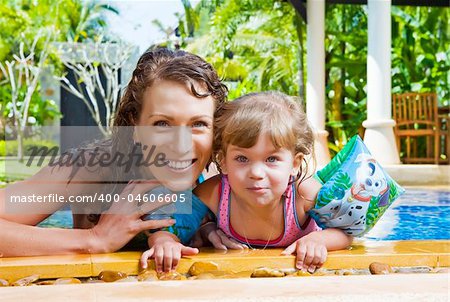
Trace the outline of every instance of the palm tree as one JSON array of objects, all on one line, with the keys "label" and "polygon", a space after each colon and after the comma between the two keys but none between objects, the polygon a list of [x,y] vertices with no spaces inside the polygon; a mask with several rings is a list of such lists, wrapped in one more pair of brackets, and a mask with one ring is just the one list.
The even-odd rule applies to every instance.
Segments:
[{"label": "palm tree", "polygon": [[86,1],[78,0],[61,0],[60,5],[60,13],[67,23],[68,27],[66,38],[67,41],[80,42],[97,37],[99,32],[103,32],[106,27],[105,14],[108,13],[119,14],[119,10],[108,4],[102,4],[95,0]]},{"label": "palm tree", "polygon": [[199,37],[187,46],[187,49],[206,57],[225,78],[237,82],[236,87],[230,93],[230,98],[253,91],[270,90],[275,89],[293,95],[303,94],[303,76],[302,55],[303,35],[299,35],[303,25],[294,9],[289,3],[282,1],[266,1],[249,0],[243,1],[230,0],[221,2],[220,6],[216,7],[212,14],[208,34]]}]

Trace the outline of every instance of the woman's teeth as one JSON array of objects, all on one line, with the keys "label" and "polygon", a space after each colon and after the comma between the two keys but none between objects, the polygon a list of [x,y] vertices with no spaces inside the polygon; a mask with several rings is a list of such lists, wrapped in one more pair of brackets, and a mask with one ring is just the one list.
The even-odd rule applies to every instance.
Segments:
[{"label": "woman's teeth", "polygon": [[192,164],[192,160],[184,161],[180,161],[168,160],[168,166],[173,169],[184,169],[188,167]]}]

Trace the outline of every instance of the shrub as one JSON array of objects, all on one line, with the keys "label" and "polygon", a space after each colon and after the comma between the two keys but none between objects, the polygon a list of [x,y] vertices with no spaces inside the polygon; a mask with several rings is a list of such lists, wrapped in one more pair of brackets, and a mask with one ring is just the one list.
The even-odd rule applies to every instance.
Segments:
[{"label": "shrub", "polygon": [[[55,142],[46,140],[40,140],[24,139],[24,155],[28,157],[31,153],[31,148],[35,147],[39,148],[44,147],[51,148],[57,146],[58,146]],[[7,141],[1,140],[0,143],[0,156],[17,156],[18,142],[16,141]]]}]

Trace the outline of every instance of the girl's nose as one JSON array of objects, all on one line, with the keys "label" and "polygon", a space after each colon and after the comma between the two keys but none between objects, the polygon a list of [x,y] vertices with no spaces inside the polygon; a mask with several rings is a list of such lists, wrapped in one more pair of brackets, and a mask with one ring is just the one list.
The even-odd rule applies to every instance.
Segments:
[{"label": "girl's nose", "polygon": [[260,179],[264,177],[264,170],[263,166],[259,163],[255,163],[251,165],[249,173],[249,177],[252,179]]}]

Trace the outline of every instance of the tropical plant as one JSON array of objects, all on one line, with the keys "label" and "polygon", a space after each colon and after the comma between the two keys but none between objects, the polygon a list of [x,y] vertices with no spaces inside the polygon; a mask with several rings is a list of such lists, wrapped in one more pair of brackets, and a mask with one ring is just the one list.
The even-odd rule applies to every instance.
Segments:
[{"label": "tropical plant", "polygon": [[[190,6],[189,1],[182,0],[186,13],[180,17],[178,32],[182,39],[181,47],[205,57],[228,83],[230,88],[230,99],[249,92],[273,89],[282,91],[289,94],[304,96],[304,78],[306,77],[304,65],[306,37],[305,32],[306,25],[287,1],[269,0],[242,0],[202,1],[194,8]],[[340,150],[354,134],[363,135],[362,123],[366,118],[367,97],[366,93],[367,39],[367,5],[326,4],[326,34],[325,38],[326,66],[326,109],[329,146],[334,153]],[[407,7],[392,6],[392,92],[416,91],[420,92],[437,91],[440,97],[440,104],[448,106],[450,97],[449,84],[450,52],[448,47],[449,35],[449,16],[450,12],[449,8]]]},{"label": "tropical plant", "polygon": [[392,89],[393,93],[412,92],[437,92],[440,106],[450,106],[450,79],[449,75],[450,67],[450,50],[448,42],[450,39],[450,9],[446,8],[442,9],[423,7],[405,7],[401,8],[393,6],[392,11],[393,21],[392,32],[393,39],[392,66]]},{"label": "tropical plant", "polygon": [[[7,123],[15,124],[20,119],[24,119],[21,128],[33,123],[38,124],[39,122],[57,114],[48,114],[54,111],[54,106],[47,100],[43,100],[35,95],[39,90],[39,76],[42,66],[52,66],[52,70],[57,73],[62,73],[63,66],[55,53],[49,51],[50,42],[45,39],[35,39],[43,32],[52,31],[51,41],[64,41],[81,42],[103,40],[109,40],[104,31],[106,24],[105,13],[119,13],[115,8],[94,0],[60,0],[56,1],[48,0],[33,1],[29,0],[0,0],[0,56],[0,60],[4,67],[0,72],[1,96],[0,113],[1,118],[0,128],[4,129]],[[27,76],[33,77],[26,89],[21,89],[18,84],[25,85]],[[10,86],[5,86],[8,82]],[[10,82],[15,78],[14,82]]]},{"label": "tropical plant", "polygon": [[[39,83],[39,78],[46,64],[46,60],[50,51],[50,43],[53,41],[54,31],[51,27],[48,31],[39,31],[29,46],[28,42],[25,38],[20,43],[19,52],[13,55],[14,59],[10,61],[0,62],[0,69],[6,81],[11,86],[11,110],[14,129],[17,135],[18,147],[18,155],[19,161],[22,161],[24,155],[23,146],[24,132],[29,120],[29,111],[32,99]],[[44,47],[38,57],[36,51],[36,46],[42,39]],[[20,91],[26,91],[22,95]]]},{"label": "tropical plant", "polygon": [[[112,119],[114,116],[120,96],[120,91],[125,84],[120,83],[120,71],[129,58],[134,48],[133,46],[122,42],[114,43],[104,43],[100,42],[88,44],[62,44],[60,58],[66,68],[73,73],[75,80],[74,84],[69,80],[66,75],[59,77],[62,87],[82,101],[83,101],[102,134],[106,136],[110,134]],[[104,106],[105,116],[103,121],[101,110]]]},{"label": "tropical plant", "polygon": [[230,93],[230,98],[234,98],[243,94],[254,91],[271,90],[279,90],[292,95],[298,95],[303,82],[299,58],[301,55],[299,39],[297,28],[301,21],[290,4],[282,1],[239,1],[229,0],[222,3],[213,11],[209,25],[209,31],[208,35],[202,35],[190,42],[187,49],[206,57],[226,80],[234,82]]},{"label": "tropical plant", "polygon": [[367,15],[363,5],[328,5],[326,11],[326,32],[325,41],[326,63],[326,99],[327,129],[329,133],[329,146],[331,150],[337,152],[347,143],[348,139],[362,130],[361,124],[366,118],[366,91],[367,31]]}]

